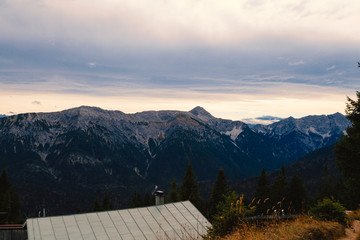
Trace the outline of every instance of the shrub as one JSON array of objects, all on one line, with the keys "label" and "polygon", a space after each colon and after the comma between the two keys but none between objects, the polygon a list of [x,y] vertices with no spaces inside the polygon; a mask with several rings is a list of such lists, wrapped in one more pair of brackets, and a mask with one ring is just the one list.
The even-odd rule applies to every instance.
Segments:
[{"label": "shrub", "polygon": [[345,211],[345,209],[339,202],[332,198],[332,199],[328,198],[324,198],[323,200],[319,202],[314,206],[310,209],[309,214],[313,216],[315,218],[321,220],[331,221],[335,221],[345,225],[348,221]]},{"label": "shrub", "polygon": [[244,221],[247,216],[256,209],[250,210],[244,206],[243,199],[243,195],[240,196],[233,191],[230,191],[225,197],[224,201],[219,203],[217,206],[217,213],[214,217],[214,219],[212,223],[212,227],[208,230],[208,238],[212,239],[216,237],[221,237],[232,232],[234,228],[238,227],[240,223]]}]

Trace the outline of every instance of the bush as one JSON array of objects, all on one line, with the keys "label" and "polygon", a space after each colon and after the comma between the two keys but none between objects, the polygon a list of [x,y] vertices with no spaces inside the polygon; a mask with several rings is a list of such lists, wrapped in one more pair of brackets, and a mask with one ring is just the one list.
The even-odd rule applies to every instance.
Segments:
[{"label": "bush", "polygon": [[212,227],[208,230],[208,238],[213,239],[217,237],[222,237],[232,232],[234,228],[238,227],[240,223],[244,221],[246,217],[256,209],[249,209],[244,206],[243,199],[243,195],[240,196],[233,191],[230,191],[225,197],[224,201],[219,203],[217,206],[217,214],[215,214],[214,219],[212,223]]},{"label": "bush", "polygon": [[332,198],[332,199],[328,198],[324,198],[322,201],[318,202],[315,206],[310,209],[309,214],[313,216],[315,218],[319,220],[334,221],[338,222],[344,225],[348,222],[348,219],[345,212],[345,208],[337,201]]}]

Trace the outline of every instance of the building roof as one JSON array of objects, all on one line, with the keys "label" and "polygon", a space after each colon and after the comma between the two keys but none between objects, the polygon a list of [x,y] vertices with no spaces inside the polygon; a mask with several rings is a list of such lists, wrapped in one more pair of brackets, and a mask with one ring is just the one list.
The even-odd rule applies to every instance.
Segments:
[{"label": "building roof", "polygon": [[47,239],[82,239],[86,240],[95,239],[134,239],[138,240],[145,239],[202,239],[201,235],[205,235],[210,224],[204,216],[188,201],[172,203],[162,205],[138,208],[99,212],[51,217],[33,218],[27,219],[28,240]]}]

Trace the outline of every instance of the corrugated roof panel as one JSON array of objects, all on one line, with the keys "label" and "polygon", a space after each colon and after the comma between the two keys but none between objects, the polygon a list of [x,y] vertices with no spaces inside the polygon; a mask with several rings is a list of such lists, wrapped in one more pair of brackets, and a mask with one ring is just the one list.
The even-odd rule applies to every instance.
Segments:
[{"label": "corrugated roof panel", "polygon": [[[183,235],[187,233],[186,232],[183,225],[184,223],[180,221],[180,222],[176,219],[166,206],[167,205],[161,205],[163,206],[159,206],[158,208],[171,227],[172,227],[174,232],[176,232],[176,236],[183,238]],[[175,233],[174,236],[175,238]]]},{"label": "corrugated roof panel", "polygon": [[112,220],[117,230],[120,234],[123,239],[125,235],[130,234],[130,232],[125,223],[121,217],[119,213],[119,211],[111,211],[109,212],[108,212],[110,217]]},{"label": "corrugated roof panel", "polygon": [[100,220],[104,227],[106,232],[110,239],[121,239],[119,233],[114,224],[108,213],[109,212],[99,212],[98,215],[100,219]]},{"label": "corrugated roof panel", "polygon": [[139,238],[139,239],[143,237],[144,236],[143,234],[137,225],[135,221],[131,215],[128,210],[120,210],[119,213],[124,221],[131,234],[135,237],[135,239]]},{"label": "corrugated roof panel", "polygon": [[102,224],[97,214],[98,213],[88,213],[90,214],[85,214],[95,235],[96,239],[108,239],[108,237]]},{"label": "corrugated roof panel", "polygon": [[40,230],[41,238],[44,239],[55,240],[55,235],[53,230],[52,225],[49,218],[39,218],[38,221],[39,226]]},{"label": "corrugated roof panel", "polygon": [[52,226],[54,230],[54,232],[56,239],[68,239],[68,235],[66,229],[63,219],[60,215],[59,217],[53,217],[49,218],[52,224]]},{"label": "corrugated roof panel", "polygon": [[[188,212],[192,214],[193,218],[193,220],[197,220],[196,224],[198,232],[200,235],[204,235],[207,233],[207,229],[212,225],[210,223],[190,202],[189,201],[181,203],[188,209]],[[195,224],[194,222],[193,224]]]},{"label": "corrugated roof panel", "polygon": [[134,240],[134,239],[133,235],[129,233],[130,234],[122,234],[121,236],[123,240]]},{"label": "corrugated roof panel", "polygon": [[148,208],[141,208],[140,207],[139,212],[142,217],[154,234],[156,236],[163,233],[164,231],[156,220],[149,211]]},{"label": "corrugated roof panel", "polygon": [[179,223],[177,227],[177,228],[181,228],[177,231],[180,231],[181,235],[181,238],[186,239],[186,237],[188,237],[192,236],[195,230],[189,222],[184,217],[174,205],[167,204],[166,206],[169,211],[172,215]]},{"label": "corrugated roof panel", "polygon": [[113,211],[82,214],[53,217],[27,219],[28,237],[29,240],[48,239],[55,239],[57,240],[74,239],[92,240],[105,239],[142,240],[169,239],[201,239],[201,235],[206,233],[206,227],[211,225],[202,214],[188,201],[155,206]]},{"label": "corrugated roof panel", "polygon": [[150,228],[148,224],[143,217],[140,212],[141,210],[142,212],[143,208],[138,208],[136,209],[129,209],[129,212],[131,216],[132,216],[136,223],[139,228],[143,234],[144,236],[153,235],[154,233],[151,228]]},{"label": "corrugated roof panel", "polygon": [[36,220],[33,222],[34,235],[35,239],[41,239],[40,229],[39,228],[38,219],[34,219]]},{"label": "corrugated roof panel", "polygon": [[[193,213],[189,212],[187,208],[184,206],[182,202],[180,202],[176,204],[175,205],[179,210],[184,217],[192,227],[190,233],[191,236],[198,235],[203,235],[203,232],[206,232],[206,229],[204,229],[203,225],[199,223],[195,217],[194,218]],[[198,215],[198,217],[202,217],[202,215]],[[199,211],[196,211],[196,213],[199,213]]]},{"label": "corrugated roof panel", "polygon": [[165,232],[168,232],[173,230],[172,228],[164,218],[160,211],[159,212],[158,206],[154,207],[149,207],[148,209],[149,211],[161,227]]},{"label": "corrugated roof panel", "polygon": [[84,240],[91,240],[96,239],[93,231],[89,223],[85,214],[77,214],[79,215],[74,215],[74,217],[76,221],[82,236]]},{"label": "corrugated roof panel", "polygon": [[75,218],[74,215],[69,215],[71,216],[65,216],[63,217],[63,221],[64,221],[69,238],[70,239],[79,240],[83,239],[83,238],[80,231],[79,227]]},{"label": "corrugated roof panel", "polygon": [[27,226],[27,231],[28,239],[34,239],[34,234],[33,225],[33,221],[28,221],[26,222]]}]

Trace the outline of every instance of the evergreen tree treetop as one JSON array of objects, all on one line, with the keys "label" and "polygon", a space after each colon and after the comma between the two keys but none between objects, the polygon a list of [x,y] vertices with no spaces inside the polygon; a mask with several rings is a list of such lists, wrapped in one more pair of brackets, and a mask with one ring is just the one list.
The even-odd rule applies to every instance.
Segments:
[{"label": "evergreen tree treetop", "polygon": [[220,169],[218,172],[216,181],[215,182],[213,186],[212,191],[210,196],[209,209],[209,215],[211,216],[215,214],[216,212],[216,207],[220,202],[224,200],[224,198],[228,191],[228,187],[225,173],[223,169]]},{"label": "evergreen tree treetop", "polygon": [[226,193],[227,193],[228,189],[225,173],[223,169],[220,169],[218,172],[217,178],[214,184],[210,198],[210,201],[214,202],[217,205],[223,198]]},{"label": "evergreen tree treetop", "polygon": [[267,179],[265,169],[263,168],[259,177],[257,187],[254,194],[254,197],[253,201],[255,202],[256,206],[256,214],[259,215],[263,214],[267,214],[267,211],[270,207],[270,202],[268,201],[270,196],[270,192],[269,183]]},{"label": "evergreen tree treetop", "polygon": [[352,124],[352,126],[348,127],[346,131],[347,134],[342,136],[339,142],[335,144],[334,154],[335,156],[335,161],[338,167],[344,178],[346,187],[350,195],[353,202],[354,208],[360,201],[360,183],[360,140],[360,92],[356,91],[357,100],[354,100],[348,97],[348,101],[346,106],[346,110],[347,118]]},{"label": "evergreen tree treetop", "polygon": [[359,128],[360,126],[360,92],[358,91],[356,91],[357,100],[354,100],[349,97],[347,97],[348,102],[346,104],[346,109],[345,111],[347,115],[347,119],[352,123],[352,128]]},{"label": "evergreen tree treetop", "polygon": [[3,168],[2,173],[0,177],[0,190],[6,191],[5,190],[11,187],[11,185],[8,179],[6,170],[4,169]]},{"label": "evergreen tree treetop", "polygon": [[282,166],[280,175],[279,176],[275,178],[274,182],[271,188],[271,200],[274,206],[276,206],[285,209],[287,208],[288,200],[288,184],[285,173],[285,169],[284,166]]},{"label": "evergreen tree treetop", "polygon": [[189,162],[185,173],[182,181],[180,191],[182,200],[190,200],[198,209],[199,207],[200,209],[202,200],[201,199],[199,187],[194,176],[193,170],[192,167],[191,162]]},{"label": "evergreen tree treetop", "polygon": [[168,194],[168,202],[176,202],[180,200],[179,191],[177,184],[176,179],[173,179],[171,185],[171,187]]},{"label": "evergreen tree treetop", "polygon": [[291,204],[291,211],[297,213],[301,213],[305,206],[305,202],[307,197],[307,193],[303,180],[296,175],[294,175],[291,180],[290,183],[289,192],[288,197]]},{"label": "evergreen tree treetop", "polygon": [[269,197],[269,183],[267,179],[265,169],[263,168],[259,177],[257,187],[255,191],[254,196],[257,199],[263,199]]}]

